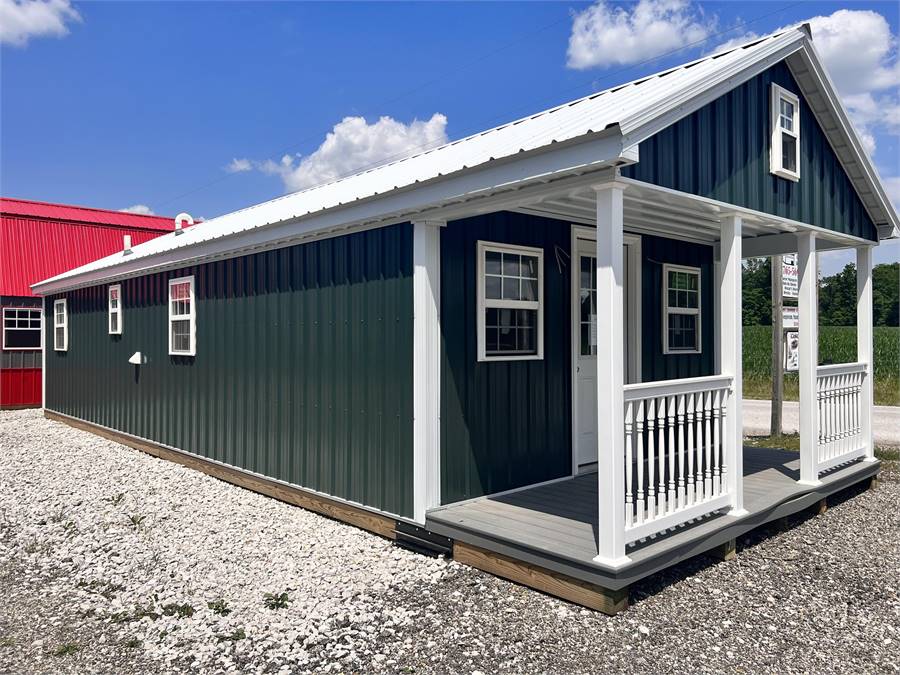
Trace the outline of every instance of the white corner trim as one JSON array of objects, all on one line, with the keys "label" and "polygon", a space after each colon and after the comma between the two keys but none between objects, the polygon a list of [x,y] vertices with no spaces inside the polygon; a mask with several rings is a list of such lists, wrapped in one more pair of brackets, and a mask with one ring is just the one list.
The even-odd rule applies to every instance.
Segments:
[{"label": "white corner trim", "polygon": [[440,229],[447,224],[440,221],[413,222],[413,292],[414,296],[413,349],[413,513],[414,521],[424,526],[427,511],[440,505],[440,347],[441,343],[440,322]]}]

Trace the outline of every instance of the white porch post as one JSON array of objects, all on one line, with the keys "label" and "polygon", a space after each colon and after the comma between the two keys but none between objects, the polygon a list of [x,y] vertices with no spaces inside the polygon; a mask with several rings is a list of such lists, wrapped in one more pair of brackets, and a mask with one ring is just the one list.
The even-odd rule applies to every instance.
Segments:
[{"label": "white porch post", "polygon": [[615,567],[629,562],[625,552],[624,351],[624,315],[623,298],[624,271],[623,202],[624,184],[615,181],[594,187],[596,195],[597,255],[597,306],[603,310],[598,316],[597,327],[598,484],[598,554],[594,560]]},{"label": "white porch post", "polygon": [[798,234],[799,310],[799,387],[800,409],[799,429],[800,435],[800,483],[815,485],[819,483],[818,458],[818,443],[819,437],[817,399],[818,338],[817,262],[816,255],[816,236],[814,232],[809,231]]},{"label": "white porch post", "polygon": [[424,525],[426,511],[440,503],[440,324],[440,228],[446,224],[440,220],[413,223],[413,281],[414,303],[413,350],[413,495],[414,521]]},{"label": "white porch post", "polygon": [[724,445],[726,469],[727,490],[731,498],[731,515],[742,515],[746,513],[743,507],[743,476],[742,377],[742,218],[737,213],[723,216],[721,223],[719,275],[720,335],[720,359],[721,374],[731,376],[733,389],[727,403]]},{"label": "white porch post", "polygon": [[859,404],[861,434],[866,450],[866,461],[874,461],[874,449],[872,421],[874,399],[873,392],[874,369],[873,365],[873,323],[872,250],[872,246],[861,246],[856,248],[857,271],[857,361],[866,364],[865,376],[863,380]]}]

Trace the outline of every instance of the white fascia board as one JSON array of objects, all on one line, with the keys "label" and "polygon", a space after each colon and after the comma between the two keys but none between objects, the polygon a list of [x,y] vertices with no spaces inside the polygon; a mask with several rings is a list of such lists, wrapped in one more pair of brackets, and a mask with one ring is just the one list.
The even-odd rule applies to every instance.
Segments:
[{"label": "white fascia board", "polygon": [[674,96],[666,97],[659,105],[646,109],[639,114],[620,122],[626,145],[640,143],[720,97],[801,49],[806,39],[805,33],[798,29],[788,31],[774,39],[765,47],[754,50],[752,64],[746,59],[740,59]]},{"label": "white fascia board", "polygon": [[412,220],[420,212],[449,203],[473,199],[533,182],[550,180],[620,161],[630,163],[618,125],[600,132],[562,143],[553,144],[508,158],[504,158],[415,185],[298,218],[267,224],[219,238],[146,256],[132,257],[114,265],[97,266],[91,262],[82,273],[74,270],[30,286],[35,294],[44,295],[165,270],[292,245],[311,238]]},{"label": "white fascia board", "polygon": [[[862,170],[866,181],[872,189],[892,227],[895,237],[900,230],[900,219],[889,198],[879,175],[863,146],[861,141],[852,124],[841,100],[811,40],[805,39],[799,55],[816,81],[817,90],[825,103],[832,120],[836,123],[853,150],[854,158]],[[842,153],[835,150],[832,143],[832,149],[840,160]],[[818,119],[818,115],[813,109],[813,113]],[[810,97],[806,91],[803,96]],[[825,127],[819,119],[820,126]]]}]

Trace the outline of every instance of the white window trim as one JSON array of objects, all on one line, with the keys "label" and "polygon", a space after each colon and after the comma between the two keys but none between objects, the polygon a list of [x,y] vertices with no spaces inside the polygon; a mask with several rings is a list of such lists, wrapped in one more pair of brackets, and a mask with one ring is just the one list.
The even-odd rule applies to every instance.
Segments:
[{"label": "white window trim", "polygon": [[[59,299],[54,301],[53,310],[53,337],[54,351],[65,352],[68,350],[68,324],[67,299]],[[63,328],[63,345],[59,346],[56,339],[56,328]],[[57,311],[58,306],[62,308],[62,321],[58,322]]]},{"label": "white window trim", "polygon": [[[121,284],[109,285],[108,292],[108,331],[110,335],[119,335],[123,334],[122,290]],[[115,310],[112,306],[112,293],[114,290],[118,292],[118,305]],[[115,331],[112,326],[112,320],[113,314],[117,315],[117,328]]]},{"label": "white window trim", "polygon": [[[544,306],[543,284],[544,280],[543,249],[539,248],[478,240],[477,245],[477,285],[477,315],[476,319],[477,333],[477,361],[482,362],[509,361],[543,360],[544,348],[543,322]],[[485,299],[485,255],[488,251],[504,253],[523,254],[538,257],[538,301]],[[488,308],[537,309],[537,317],[536,335],[537,347],[536,354],[518,355],[487,355],[485,340],[485,310]]]},{"label": "white window trim", "polygon": [[[663,291],[662,314],[662,346],[664,355],[685,355],[702,353],[702,273],[700,268],[696,267],[671,264],[663,264]],[[669,307],[668,298],[669,284],[669,271],[685,272],[697,275],[697,308],[689,308]],[[668,318],[669,314],[684,314],[697,316],[697,349],[669,349]]]},{"label": "white window trim", "polygon": [[[799,96],[774,83],[771,86],[771,126],[772,132],[770,146],[770,172],[775,175],[795,182],[800,180],[800,105]],[[795,147],[795,163],[797,170],[792,172],[781,165],[782,147],[782,132],[793,136],[796,140]],[[783,129],[780,124],[780,103],[782,99],[791,103],[794,109],[793,122],[793,131],[788,131]]]},{"label": "white window trim", "polygon": [[[169,355],[178,356],[196,356],[196,302],[194,276],[189,276],[170,279],[168,285],[167,299],[168,315],[167,329],[168,331],[168,351]],[[189,282],[190,313],[183,315],[173,315],[172,310],[172,305],[171,290],[172,286],[183,282]],[[189,320],[190,348],[186,351],[177,351],[173,349],[172,336],[172,322],[175,320],[185,320]]]},{"label": "white window trim", "polygon": [[[2,349],[5,351],[35,351],[43,349],[44,332],[43,309],[36,307],[2,307]],[[38,347],[8,347],[6,343],[6,335],[7,331],[36,330],[32,328],[6,328],[6,315],[8,311],[15,312],[20,310],[35,311],[39,313],[40,324],[39,331],[41,342]]]}]

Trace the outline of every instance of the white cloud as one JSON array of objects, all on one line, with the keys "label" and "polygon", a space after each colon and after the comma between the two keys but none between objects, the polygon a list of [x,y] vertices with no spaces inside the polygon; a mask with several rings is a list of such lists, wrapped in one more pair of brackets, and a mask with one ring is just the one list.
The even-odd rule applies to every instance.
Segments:
[{"label": "white cloud", "polygon": [[[874,11],[841,9],[828,16],[817,16],[808,20],[812,30],[814,47],[821,57],[850,115],[856,129],[867,151],[871,154],[875,153],[877,132],[883,129],[891,133],[900,133],[900,102],[895,91],[900,82],[900,61],[897,57],[897,40],[884,16]],[[730,40],[714,49],[720,51],[749,41],[759,36],[751,32]]]},{"label": "white cloud", "polygon": [[567,66],[574,69],[633,64],[704,39],[714,30],[716,21],[703,16],[700,7],[689,0],[642,0],[629,9],[624,7],[614,8],[604,0],[598,0],[593,5],[574,15],[572,30],[569,40]]},{"label": "white cloud", "polygon": [[81,22],[81,16],[68,0],[0,0],[0,42],[24,47],[31,38],[46,36],[61,37],[69,33],[67,22]]},{"label": "white cloud", "polygon": [[120,209],[120,212],[131,213],[143,215],[156,215],[154,211],[148,206],[143,204],[136,204],[126,208]]},{"label": "white cloud", "polygon": [[900,212],[900,176],[882,178],[882,180],[888,195],[896,209]]},{"label": "white cloud", "polygon": [[347,117],[333,127],[317,150],[307,156],[285,154],[280,160],[255,161],[235,158],[225,169],[233,172],[246,170],[247,165],[268,174],[281,176],[286,193],[332,181],[345,176],[439,146],[447,142],[446,126],[447,120],[443,114],[436,113],[427,121],[414,120],[407,125],[385,115],[371,125],[362,117]]},{"label": "white cloud", "polygon": [[248,158],[233,158],[231,162],[225,167],[225,170],[230,173],[237,173],[251,171],[253,168],[253,163]]}]

